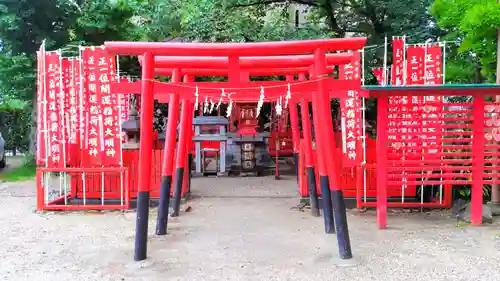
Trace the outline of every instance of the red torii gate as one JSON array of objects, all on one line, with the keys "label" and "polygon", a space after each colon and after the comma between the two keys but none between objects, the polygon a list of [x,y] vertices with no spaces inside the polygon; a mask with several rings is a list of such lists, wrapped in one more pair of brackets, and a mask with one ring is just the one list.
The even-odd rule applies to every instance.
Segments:
[{"label": "red torii gate", "polygon": [[[317,141],[319,160],[324,165],[326,173],[320,182],[330,179],[329,183],[332,193],[340,255],[344,260],[352,257],[342,190],[339,183],[340,171],[336,164],[334,152],[335,142],[333,135],[333,126],[330,111],[330,93],[340,97],[343,91],[361,88],[359,84],[328,79],[326,64],[326,51],[360,50],[366,42],[366,38],[351,38],[347,39],[334,39],[249,43],[160,43],[138,42],[106,42],[105,46],[109,53],[117,55],[143,55],[143,68],[141,86],[142,101],[141,106],[141,128],[152,128],[154,87],[161,102],[162,96],[169,96],[169,108],[178,104],[180,94],[182,95],[181,128],[177,155],[186,156],[187,130],[191,115],[195,89],[199,90],[199,98],[222,99],[223,102],[256,102],[262,89],[267,89],[267,96],[264,101],[275,100],[286,91],[289,85],[294,96],[304,99],[310,97],[312,91],[317,91],[312,97],[312,102],[318,117],[314,119],[315,130],[325,132],[317,135]],[[187,82],[181,84],[174,80],[168,84],[161,84],[153,80],[155,67],[154,56],[180,56],[187,54],[194,56],[204,56],[227,57],[229,82],[203,82],[199,83]],[[241,72],[240,57],[246,56],[285,55],[313,53],[312,76],[310,81],[288,82],[241,82]],[[141,177],[138,195],[135,251],[134,260],[144,260],[147,254],[147,236],[150,177]],[[143,175],[149,175],[151,171],[152,131],[142,129],[141,133],[139,173]],[[171,141],[173,133],[168,138],[164,163],[173,159],[173,153],[169,155],[168,151],[172,151],[175,140]],[[184,171],[182,157],[177,157],[178,166],[183,167],[176,171],[176,191]],[[159,211],[166,223],[168,216],[168,199],[167,206],[160,205]],[[233,98],[220,96],[221,88],[230,93],[236,91]],[[170,118],[167,127],[167,135],[171,124],[174,118]],[[121,92],[118,85],[113,91]],[[185,66],[179,64],[179,69]]]},{"label": "red torii gate", "polygon": [[[309,67],[296,67],[294,68],[250,68],[241,71],[241,79],[247,82],[250,75],[258,76],[281,75],[287,75],[287,81],[294,81],[294,75],[298,73],[300,81],[306,81],[305,77],[305,73],[309,73],[309,77],[313,75],[313,70]],[[289,62],[300,65],[310,65],[313,61],[313,55],[300,55],[296,56],[266,57],[247,57],[241,58],[245,65],[251,67],[272,67],[281,62],[288,62],[287,66],[295,66]],[[155,67],[170,66],[184,62],[191,67],[196,66],[195,62],[200,61],[202,66],[207,67],[218,67],[227,65],[227,59],[220,57],[155,57]],[[179,74],[184,74],[184,82],[190,81],[185,77],[198,76],[228,76],[228,69],[205,69],[201,68],[185,69],[155,68],[155,73],[171,76],[174,75],[172,81],[177,83]],[[314,216],[319,216],[318,197],[316,190],[316,182],[312,154],[312,145],[306,145],[306,151],[307,157],[306,162],[308,178],[308,188],[310,194],[311,211]],[[298,162],[298,150],[300,134],[299,129],[298,115],[296,106],[291,106],[290,111],[294,156],[297,164]],[[326,233],[335,233],[331,201],[327,199],[324,203],[325,229]],[[354,57],[352,53],[342,53],[338,54],[330,54],[326,55],[327,63],[338,65],[350,63]],[[301,103],[303,104],[302,115],[303,122],[308,128],[304,131],[305,135],[305,142],[311,144],[312,139],[310,130],[308,100],[303,97]],[[129,88],[127,92],[139,93],[140,87],[140,82],[136,82],[135,87],[129,84],[120,84],[120,92],[125,92],[125,87]],[[173,216],[179,215],[180,192],[176,192],[174,198],[174,211]],[[330,193],[327,180],[323,179],[322,191],[326,198],[330,198]],[[166,185],[170,185],[171,177],[170,172],[164,171],[165,180],[167,181]],[[320,175],[325,176],[326,174],[323,165],[319,164],[319,169]],[[159,95],[160,102],[168,102],[168,99],[160,100],[163,95]],[[296,98],[290,103],[295,105],[298,100]],[[340,94],[333,93],[331,97],[338,97]],[[333,70],[333,66],[327,66],[328,71]],[[359,83],[351,81],[349,83],[359,86]],[[160,200],[163,201],[168,199],[161,198]],[[181,183],[176,182],[178,184],[185,186]],[[139,61],[142,62],[141,56]],[[280,95],[284,92],[280,91]],[[191,143],[187,145],[190,147]]]},{"label": "red torii gate", "polygon": [[[265,68],[250,68],[242,70],[240,76],[243,81],[248,81],[249,76],[286,75],[289,82],[294,81],[294,75],[299,74],[299,81],[306,81],[305,72],[312,76],[314,71],[309,67],[277,68],[266,68],[275,66],[281,62],[287,62],[285,66],[304,65],[311,65],[314,59],[312,55],[296,55],[294,56],[262,57],[245,57],[241,58],[243,65],[250,67],[267,67]],[[178,75],[184,75],[184,82],[189,82],[192,76],[228,76],[228,69],[213,69],[193,68],[189,69],[169,68],[158,68],[164,66],[172,66],[182,62],[191,67],[195,67],[198,60],[203,67],[222,67],[227,66],[227,58],[219,57],[162,57],[155,57],[155,74],[173,76],[172,82],[179,82]],[[306,151],[307,157],[306,162],[308,177],[308,188],[310,195],[311,211],[314,216],[319,216],[318,197],[316,190],[316,182],[312,154],[312,145],[306,145]],[[296,106],[290,106],[290,113],[294,156],[297,164],[299,141],[300,137],[298,115]],[[326,54],[328,72],[332,71],[335,65],[351,63],[354,57],[352,53]],[[308,127],[305,131],[305,142],[311,144],[312,139],[310,129],[308,104],[310,99],[300,98],[303,105],[302,114],[303,124]],[[331,201],[324,201],[325,231],[331,233],[335,232]],[[140,93],[140,81],[134,83],[118,84],[119,92]],[[167,186],[170,186],[173,171],[167,163],[163,172]],[[178,216],[181,192],[175,192],[174,197],[174,209],[173,216]],[[322,190],[326,198],[330,198],[330,193],[327,180],[323,180]],[[161,93],[157,93],[159,101],[166,103],[170,100]],[[352,88],[359,87],[359,83],[351,81],[343,81],[345,86],[353,84]],[[326,176],[323,165],[319,165],[320,175]],[[298,100],[296,97],[289,103],[295,105]],[[331,97],[339,97],[339,93],[331,93]],[[177,185],[184,186],[181,179],[181,183],[175,182],[177,191]],[[165,202],[166,198],[160,198],[160,202]],[[191,147],[190,139],[187,147]],[[138,59],[142,63],[142,56]],[[208,82],[211,86],[215,83]],[[279,91],[280,96],[284,93]],[[188,87],[191,91],[194,89]],[[175,168],[183,168],[179,166]]]}]

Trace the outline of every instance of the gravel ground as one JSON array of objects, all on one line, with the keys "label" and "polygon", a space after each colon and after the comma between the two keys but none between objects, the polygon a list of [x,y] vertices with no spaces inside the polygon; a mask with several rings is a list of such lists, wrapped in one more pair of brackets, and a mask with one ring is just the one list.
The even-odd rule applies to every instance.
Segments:
[{"label": "gravel ground", "polygon": [[458,227],[448,212],[416,213],[390,212],[389,223],[393,228],[377,231],[374,212],[349,211],[348,218],[356,267],[337,267],[337,236],[324,234],[321,218],[310,217],[308,212],[297,211],[296,183],[292,178],[276,181],[271,177],[261,178],[206,178],[193,180],[193,192],[197,197],[188,203],[192,210],[169,222],[169,235],[162,237],[153,236],[156,210],[151,211],[147,262],[133,262],[135,212],[40,214],[34,212],[35,203],[34,182],[0,184],[0,260],[0,280],[90,280],[219,280],[353,280],[388,280],[465,280],[500,280],[500,227],[498,223],[483,227]]}]

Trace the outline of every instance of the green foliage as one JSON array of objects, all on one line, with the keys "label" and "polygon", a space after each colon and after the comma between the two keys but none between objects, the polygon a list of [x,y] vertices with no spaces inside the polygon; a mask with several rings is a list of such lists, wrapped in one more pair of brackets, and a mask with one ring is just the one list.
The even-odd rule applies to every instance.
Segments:
[{"label": "green foliage", "polygon": [[114,2],[109,0],[96,0],[92,1],[85,1],[80,7],[78,11],[75,11],[77,17],[75,22],[72,23],[71,35],[71,39],[82,45],[102,45],[105,41],[122,40],[137,40],[139,37],[137,26],[134,20],[135,10],[141,1],[125,1],[123,0]]},{"label": "green foliage", "polygon": [[432,15],[436,17],[439,26],[448,32],[447,38],[454,40],[460,39],[461,42],[459,51],[463,54],[470,55],[469,52],[473,53],[477,58],[482,73],[486,79],[492,80],[496,69],[496,63],[497,31],[500,27],[500,4],[495,0],[436,0],[431,9]]},{"label": "green foliage", "polygon": [[58,48],[68,42],[69,34],[68,25],[73,21],[72,14],[68,14],[66,3],[72,2],[71,1],[57,0],[2,0],[0,3],[0,37],[3,43],[4,52],[14,55],[25,54],[31,57],[39,47],[43,39],[48,39],[47,43],[50,48]]},{"label": "green foliage", "polygon": [[29,100],[33,98],[33,94],[35,87],[36,76],[34,68],[34,60],[26,55],[11,55],[11,56],[0,53],[0,96],[9,97],[24,100]]},{"label": "green foliage", "polygon": [[[382,44],[385,36],[406,35],[414,42],[441,35],[440,30],[431,27],[428,9],[433,0],[293,0],[289,1],[277,0],[138,0],[0,0],[0,36],[3,48],[0,52],[0,95],[31,102],[27,106],[34,106],[35,82],[35,53],[44,38],[47,42],[47,49],[63,48],[63,55],[77,55],[77,45],[101,45],[105,40],[186,41],[217,42],[252,42],[278,40],[309,39],[357,35],[369,37],[368,44]],[[467,81],[474,77],[477,61],[463,53],[450,53],[447,72],[453,77],[452,81]],[[460,34],[471,33],[478,22],[472,20],[482,13],[487,13],[489,20],[481,23],[485,33],[468,34],[468,38],[478,38],[491,35],[491,30],[487,26],[495,17],[495,8],[486,10],[478,8],[470,12],[471,19],[464,20]],[[293,14],[289,13],[290,4],[304,4],[309,9],[308,24],[297,27],[293,25]],[[140,75],[137,60],[127,57],[120,57],[120,71],[136,76]],[[374,48],[366,56],[366,74],[372,64],[380,64],[383,56],[383,48]],[[374,103],[367,103],[368,116],[375,117]],[[465,3],[465,0],[437,0],[435,6],[447,2]],[[483,61],[486,57],[487,52],[481,53],[475,50]],[[452,32],[459,30],[448,28],[453,20],[443,27]],[[480,48],[472,43],[471,48]]]},{"label": "green foliage", "polygon": [[12,150],[16,149],[25,152],[29,150],[29,135],[31,127],[30,125],[31,115],[31,110],[29,106],[26,106],[26,103],[20,100],[6,99],[0,106],[0,131],[5,142],[5,146],[6,150]]}]

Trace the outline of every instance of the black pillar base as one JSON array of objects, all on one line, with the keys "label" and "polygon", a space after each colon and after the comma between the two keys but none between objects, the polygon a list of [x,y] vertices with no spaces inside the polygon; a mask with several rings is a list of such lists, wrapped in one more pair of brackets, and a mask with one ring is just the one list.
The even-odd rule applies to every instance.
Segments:
[{"label": "black pillar base", "polygon": [[145,260],[147,256],[147,244],[148,228],[149,206],[149,201],[150,195],[149,191],[139,191],[137,197],[137,208],[136,229],[135,242],[134,261],[140,261]]},{"label": "black pillar base", "polygon": [[315,170],[314,167],[307,167],[306,170],[307,176],[307,180],[309,195],[309,201],[311,209],[311,212],[313,216],[318,217],[320,216],[318,196],[316,188]]},{"label": "black pillar base", "polygon": [[156,227],[156,235],[167,235],[168,218],[169,212],[170,196],[171,190],[172,176],[163,176],[160,188],[160,197],[158,211],[158,215]]},{"label": "black pillar base", "polygon": [[294,159],[295,168],[297,184],[299,184],[299,154],[296,152],[295,151],[293,155]]},{"label": "black pillar base", "polygon": [[329,187],[329,181],[328,176],[320,176],[320,184],[322,195],[323,212],[325,227],[325,232],[329,234],[331,233],[335,233],[335,225],[333,216],[332,201],[328,199],[332,198],[331,197],[331,195]]},{"label": "black pillar base", "polygon": [[187,171],[189,174],[188,191],[189,194],[191,191],[191,186],[192,172],[192,168],[193,168],[192,164],[193,160],[193,156],[192,153],[189,153],[188,156],[188,171]]},{"label": "black pillar base", "polygon": [[344,198],[342,190],[332,190],[331,193],[332,198],[335,217],[337,234],[337,238],[339,247],[339,254],[341,259],[352,259],[352,253],[349,235]]},{"label": "black pillar base", "polygon": [[180,212],[181,197],[182,189],[184,174],[184,167],[182,167],[176,169],[175,179],[174,183],[175,189],[174,194],[173,211],[171,215],[172,217],[176,217],[179,216]]}]

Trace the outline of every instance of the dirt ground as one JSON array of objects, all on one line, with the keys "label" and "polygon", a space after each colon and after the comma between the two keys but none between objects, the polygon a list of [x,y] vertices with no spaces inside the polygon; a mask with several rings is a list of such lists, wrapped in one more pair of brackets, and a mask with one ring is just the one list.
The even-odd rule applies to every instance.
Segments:
[{"label": "dirt ground", "polygon": [[35,214],[35,182],[0,184],[0,280],[89,280],[184,280],[188,281],[203,280],[353,280],[388,280],[441,280],[466,281],[481,280],[500,281],[500,223],[482,227],[458,227],[448,212],[416,213],[389,212],[390,229],[379,231],[376,227],[374,211],[363,213],[353,210],[348,213],[351,241],[357,267],[338,267],[336,260],[338,249],[335,235],[324,235],[322,218],[315,218],[294,208],[298,203],[295,181],[290,178],[276,182],[272,177],[260,178],[206,178],[193,180],[193,193],[199,197],[187,203],[193,208],[174,220],[170,220],[168,236],[160,237],[154,235],[156,210],[152,210],[150,218],[148,260],[144,262],[133,262],[133,252],[135,225],[135,212]]}]

